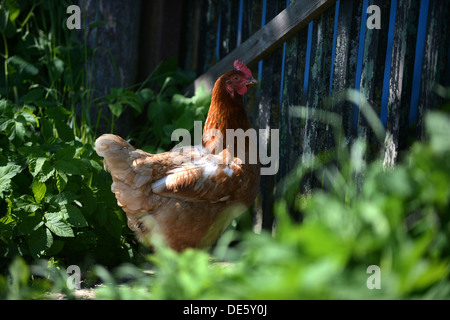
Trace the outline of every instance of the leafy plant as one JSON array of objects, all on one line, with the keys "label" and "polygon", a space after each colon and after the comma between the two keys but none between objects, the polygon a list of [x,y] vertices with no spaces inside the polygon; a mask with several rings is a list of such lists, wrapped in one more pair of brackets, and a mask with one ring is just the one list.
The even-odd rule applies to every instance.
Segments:
[{"label": "leafy plant", "polygon": [[[69,5],[63,1],[54,7],[49,1],[36,2],[26,1],[2,1],[0,5],[0,34],[3,40],[0,45],[1,58],[0,97],[0,206],[0,270],[4,270],[15,255],[21,255],[27,263],[39,258],[47,258],[63,264],[75,261],[80,264],[95,258],[108,266],[135,258],[134,238],[127,229],[125,215],[118,207],[110,190],[110,177],[104,173],[101,159],[95,154],[92,144],[95,138],[95,130],[91,128],[87,109],[91,102],[85,99],[91,89],[86,81],[84,67],[90,51],[75,33],[59,27],[66,16],[65,9]],[[76,110],[81,105],[81,118]]]},{"label": "leafy plant", "polygon": [[101,159],[96,155],[91,144],[84,144],[74,137],[73,131],[67,123],[70,114],[65,108],[55,107],[46,109],[43,117],[35,116],[33,106],[18,106],[6,100],[0,100],[0,147],[2,151],[0,158],[1,185],[0,192],[0,205],[4,213],[0,219],[1,256],[11,258],[18,254],[29,259],[57,257],[67,263],[83,261],[88,254],[108,264],[131,259],[133,255],[129,242],[125,216],[115,203],[114,197],[110,190],[110,180],[102,168]]}]

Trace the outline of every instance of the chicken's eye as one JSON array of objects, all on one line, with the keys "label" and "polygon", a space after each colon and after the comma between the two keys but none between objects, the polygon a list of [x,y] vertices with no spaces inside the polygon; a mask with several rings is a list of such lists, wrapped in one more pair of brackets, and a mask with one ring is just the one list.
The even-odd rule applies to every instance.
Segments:
[{"label": "chicken's eye", "polygon": [[235,75],[233,78],[234,82],[235,81],[239,80],[239,76]]}]

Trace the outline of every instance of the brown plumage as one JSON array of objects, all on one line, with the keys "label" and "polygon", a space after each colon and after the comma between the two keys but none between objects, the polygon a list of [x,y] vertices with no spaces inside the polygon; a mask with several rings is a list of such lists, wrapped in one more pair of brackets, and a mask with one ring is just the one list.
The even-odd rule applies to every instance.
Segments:
[{"label": "brown plumage", "polygon": [[[179,251],[189,247],[206,248],[211,246],[230,223],[235,218],[253,203],[258,189],[260,173],[259,164],[249,164],[249,138],[245,144],[245,155],[242,159],[238,158],[238,148],[234,148],[233,155],[229,151],[226,139],[226,129],[250,129],[250,123],[243,104],[242,95],[246,93],[250,84],[256,83],[246,66],[236,61],[234,70],[228,71],[216,81],[213,91],[211,103],[204,129],[202,146],[185,147],[159,154],[149,154],[135,148],[118,136],[107,134],[98,138],[95,143],[97,153],[104,158],[105,170],[109,171],[113,179],[112,190],[115,194],[118,204],[127,214],[129,228],[136,232],[139,239],[146,245],[152,245],[155,236],[160,236],[172,248]],[[217,134],[211,134],[213,128],[222,133],[223,139],[219,139]]]}]

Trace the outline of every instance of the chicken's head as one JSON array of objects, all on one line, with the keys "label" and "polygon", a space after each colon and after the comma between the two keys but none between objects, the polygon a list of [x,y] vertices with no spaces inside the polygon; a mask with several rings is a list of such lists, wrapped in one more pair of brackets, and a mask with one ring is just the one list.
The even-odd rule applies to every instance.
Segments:
[{"label": "chicken's head", "polygon": [[227,78],[225,82],[227,92],[233,96],[236,91],[239,95],[244,95],[248,90],[249,85],[257,84],[257,80],[253,78],[252,74],[245,64],[236,60],[234,63],[235,70],[230,71],[226,74]]}]

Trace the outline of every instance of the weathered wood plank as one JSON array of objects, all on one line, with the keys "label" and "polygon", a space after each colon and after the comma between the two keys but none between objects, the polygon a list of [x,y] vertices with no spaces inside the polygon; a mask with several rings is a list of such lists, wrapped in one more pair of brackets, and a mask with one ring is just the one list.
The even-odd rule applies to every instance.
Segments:
[{"label": "weathered wood plank", "polygon": [[[293,118],[290,117],[289,110],[290,106],[299,105],[300,79],[297,74],[297,70],[302,66],[298,66],[299,58],[299,43],[300,39],[297,35],[286,42],[286,54],[284,80],[283,97],[283,101],[280,107],[280,122],[279,126],[280,130],[280,138],[283,142],[280,146],[280,156],[283,160],[280,164],[280,176],[284,177],[292,167],[293,163],[291,163],[291,154],[300,149],[300,146],[296,149],[292,149],[293,140],[296,140],[294,136],[301,131],[293,128],[294,123],[292,122]],[[300,33],[305,33],[303,29]]]},{"label": "weathered wood plank", "polygon": [[427,33],[422,68],[422,74],[420,94],[418,108],[418,115],[417,132],[418,138],[422,139],[424,136],[424,116],[427,111],[435,108],[436,104],[436,94],[433,89],[436,84],[438,74],[439,48],[443,38],[443,26],[442,22],[446,19],[448,12],[448,1],[430,1]]},{"label": "weathered wood plank", "polygon": [[[388,160],[390,166],[394,166],[398,152],[400,130],[401,118],[401,111],[403,92],[405,88],[404,78],[406,61],[405,62],[408,43],[408,19],[412,4],[410,0],[403,0],[398,3],[396,15],[395,28],[393,35],[393,42],[391,56],[390,76],[388,93],[383,92],[383,98],[389,101],[382,101],[382,107],[387,104],[387,130],[393,137],[389,140],[393,144],[391,148],[385,148],[390,151],[385,153],[385,160]],[[386,93],[389,96],[385,97]]]},{"label": "weathered wood plank", "polygon": [[[82,30],[90,30],[91,26],[95,26],[92,31],[87,33],[86,45],[92,48],[103,48],[97,51],[87,61],[89,73],[87,74],[88,82],[92,89],[89,94],[90,99],[102,99],[110,92],[111,88],[128,87],[136,82],[138,75],[138,71],[136,62],[139,56],[139,32],[140,24],[138,16],[141,11],[140,2],[132,3],[124,3],[118,0],[105,2],[101,5],[94,1],[79,0],[79,4],[83,13],[83,20]],[[98,115],[102,115],[96,134],[109,132],[110,128],[111,111],[107,105],[98,103],[98,107],[90,108],[87,116],[94,125]],[[120,121],[116,121],[115,133],[126,137],[130,132],[133,121],[131,114],[125,112],[120,116]]]},{"label": "weathered wood plank", "polygon": [[[262,9],[263,3],[259,0],[253,0],[249,1],[244,1],[244,16],[243,20],[242,41],[245,42],[250,36],[256,32],[261,28],[261,24],[263,8]],[[258,90],[250,90],[248,94],[244,96],[244,103],[247,107],[247,112],[251,123],[254,127],[258,120],[258,113],[259,99]],[[253,72],[256,78],[256,68]]]},{"label": "weathered wood plank", "polygon": [[[369,3],[381,8],[381,29],[371,29],[366,27],[366,21],[363,21],[361,25],[366,29],[365,33],[364,50],[362,65],[360,88],[360,92],[367,100],[378,115],[380,113],[381,105],[381,97],[383,90],[383,79],[385,70],[390,68],[390,62],[386,57],[388,33],[391,27],[395,26],[395,14],[393,17],[393,21],[390,21],[390,16],[391,10],[394,14],[397,7],[391,8],[391,0],[373,0]],[[373,142],[376,142],[372,129],[365,118],[360,114],[358,120],[357,132],[359,137],[364,137]],[[386,64],[387,59],[389,65]],[[393,26],[389,25],[392,22]]]},{"label": "weathered wood plank", "polygon": [[286,200],[291,217],[298,222],[302,219],[301,214],[294,207],[295,197],[300,188],[300,183],[293,178],[291,172],[301,161],[302,148],[304,132],[304,120],[290,115],[290,108],[295,105],[301,105],[306,99],[306,95],[303,91],[307,48],[308,28],[303,28],[298,34],[287,41],[286,46],[286,56],[284,78],[283,99],[280,108],[279,122],[280,138],[280,164],[279,171],[277,175],[277,192],[276,197],[282,197]]},{"label": "weathered wood plank", "polygon": [[[314,23],[312,40],[311,59],[310,77],[306,105],[308,109],[307,114],[311,113],[311,118],[305,118],[305,127],[303,135],[302,156],[302,161],[309,161],[313,155],[317,155],[320,152],[326,150],[330,147],[329,143],[333,140],[331,131],[326,124],[318,121],[312,120],[317,111],[322,108],[322,99],[328,95],[330,78],[332,45],[334,24],[334,8],[330,8],[321,15]],[[315,175],[311,174],[307,174],[302,184],[302,190],[307,193],[316,186]]]},{"label": "weathered wood plank", "polygon": [[[351,0],[341,0],[339,4],[338,26],[336,38],[336,44],[332,85],[331,90],[332,93],[340,92],[354,84],[354,75],[356,68],[357,42],[354,43],[357,30],[355,16],[357,16],[358,4],[361,1]],[[341,115],[343,120],[343,129],[346,136],[350,136],[352,115],[352,105],[348,102],[333,99],[331,110]]]},{"label": "weathered wood plank", "polygon": [[399,125],[400,129],[398,141],[398,148],[399,152],[409,150],[412,143],[412,138],[414,137],[414,133],[409,123],[409,118],[410,102],[412,91],[412,87],[414,72],[414,63],[418,21],[419,17],[420,0],[411,0],[411,4],[408,13],[408,17],[406,29],[407,29],[406,36],[406,50],[403,69],[403,86],[401,94],[402,94],[400,101],[401,101]]},{"label": "weathered wood plank", "polygon": [[264,27],[258,31],[238,47],[194,81],[194,82],[187,90],[188,94],[193,94],[198,87],[203,83],[207,90],[211,91],[215,81],[218,77],[232,67],[234,60],[238,59],[251,66],[272,52],[309,23],[336,2],[336,0],[299,0],[281,12],[275,17]]},{"label": "weathered wood plank", "polygon": [[[338,28],[336,54],[335,63],[334,78],[337,78],[333,85],[332,92],[338,92],[348,88],[353,88],[355,83],[357,68],[359,45],[359,39],[361,23],[361,15],[363,2],[358,0],[341,0],[341,9],[339,15],[339,24],[344,23]],[[350,138],[353,134],[353,105],[348,101],[334,101],[332,110],[340,114],[343,120],[343,128],[345,137]],[[339,61],[341,58],[346,60]],[[342,70],[343,74],[339,74]]]},{"label": "weathered wood plank", "polygon": [[219,59],[220,59],[228,54],[234,49],[237,48],[236,47],[238,20],[239,4],[239,0],[229,0],[225,1],[221,0],[220,5],[221,23],[219,47]]},{"label": "weathered wood plank", "polygon": [[197,70],[197,59],[199,55],[198,49],[199,49],[200,24],[201,18],[201,0],[189,0],[184,3],[183,8],[183,19],[182,24],[185,29],[184,34],[180,39],[180,44],[179,59],[181,66],[184,70]]},{"label": "weathered wood plank", "polygon": [[[262,71],[261,86],[257,127],[260,129],[267,129],[264,137],[264,141],[259,141],[260,149],[262,146],[266,150],[270,150],[271,142],[270,129],[278,127],[281,75],[282,48],[278,48],[263,60]],[[276,181],[275,175],[263,175],[260,182],[261,204],[263,214],[262,219],[262,228],[268,230],[272,230],[274,219],[273,208],[275,199],[274,196],[274,189]],[[281,9],[284,8],[284,2],[278,1],[276,2],[268,2],[266,9],[266,19],[269,20],[276,16]]]},{"label": "weathered wood plank", "polygon": [[201,74],[210,68],[217,60],[215,55],[216,49],[217,30],[219,21],[219,9],[218,0],[212,0],[208,1],[202,1],[201,12],[205,13],[201,15],[200,30],[200,35],[199,39],[198,46],[197,74]]}]

